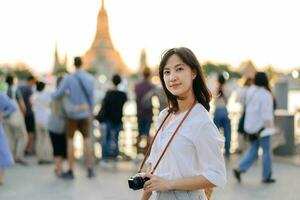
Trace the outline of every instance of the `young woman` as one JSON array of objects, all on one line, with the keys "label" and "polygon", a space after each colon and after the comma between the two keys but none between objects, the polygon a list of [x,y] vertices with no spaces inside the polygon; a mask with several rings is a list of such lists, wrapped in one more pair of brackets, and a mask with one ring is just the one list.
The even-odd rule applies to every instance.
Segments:
[{"label": "young woman", "polygon": [[223,128],[224,132],[225,140],[225,155],[228,159],[230,156],[231,136],[231,122],[229,117],[228,114],[227,106],[229,98],[231,94],[227,87],[226,86],[226,81],[225,77],[221,74],[218,75],[217,86],[217,97],[214,102],[215,105],[214,120],[215,123],[218,128]]},{"label": "young woman", "polygon": [[[168,50],[163,55],[159,69],[159,73],[163,88],[167,96],[170,105],[169,108],[162,111],[159,116],[158,125],[160,125],[170,111],[171,112],[154,141],[148,161],[150,165],[149,172],[144,175],[151,179],[145,182],[142,200],[148,200],[154,191],[158,200],[165,199],[201,199],[206,200],[207,198],[204,192],[205,189],[217,186],[223,186],[226,181],[226,173],[224,159],[221,151],[224,141],[214,123],[210,118],[208,112],[210,108],[209,104],[211,96],[206,85],[202,70],[197,59],[191,50],[182,47]],[[154,173],[151,173],[154,165],[155,165],[171,136],[185,115],[191,108],[190,112],[172,141]]]},{"label": "young woman", "polygon": [[3,183],[4,169],[9,167],[13,165],[14,162],[13,157],[8,144],[4,130],[2,125],[1,118],[8,118],[10,117],[12,113],[16,112],[16,108],[13,102],[7,96],[2,93],[0,93],[0,187]]},{"label": "young woman", "polygon": [[263,150],[263,172],[262,183],[273,183],[276,181],[272,177],[272,165],[271,134],[260,138],[259,134],[265,129],[274,127],[274,117],[275,101],[273,97],[269,86],[269,82],[267,77],[265,73],[261,72],[257,72],[254,79],[254,85],[249,87],[249,88],[245,94],[245,100],[244,104],[246,105],[244,128],[251,143],[249,148],[242,158],[238,165],[238,167],[233,170],[235,178],[241,183],[241,173],[245,173],[252,165],[257,159],[259,146],[261,146]]}]

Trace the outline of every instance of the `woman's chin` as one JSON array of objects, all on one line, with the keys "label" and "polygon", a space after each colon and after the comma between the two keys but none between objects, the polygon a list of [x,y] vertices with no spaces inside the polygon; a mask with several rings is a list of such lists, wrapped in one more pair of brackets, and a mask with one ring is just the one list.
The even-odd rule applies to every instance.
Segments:
[{"label": "woman's chin", "polygon": [[172,95],[177,96],[177,97],[182,95],[182,92],[178,91],[170,91]]}]

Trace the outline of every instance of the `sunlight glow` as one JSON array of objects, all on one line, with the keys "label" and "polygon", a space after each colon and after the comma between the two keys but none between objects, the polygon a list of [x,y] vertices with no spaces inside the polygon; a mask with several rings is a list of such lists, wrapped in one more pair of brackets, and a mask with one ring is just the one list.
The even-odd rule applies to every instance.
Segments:
[{"label": "sunlight glow", "polygon": [[[121,55],[126,64],[132,69],[138,69],[141,49],[146,48],[149,65],[156,66],[159,62],[161,54],[165,49],[176,46],[186,46],[195,51],[201,62],[208,61],[228,63],[235,67],[242,61],[250,59],[259,67],[263,68],[269,64],[281,70],[288,70],[300,66],[298,49],[300,45],[300,29],[298,21],[300,17],[297,1],[289,0],[254,0],[250,1],[238,0],[184,0],[154,0],[150,1],[144,0],[106,0],[105,5],[108,13],[112,40],[116,49]],[[72,58],[77,55],[83,55],[90,46],[95,34],[97,14],[102,0],[42,0],[6,0],[0,2],[0,24],[1,28],[0,47],[0,63],[25,62],[39,72],[48,72],[52,70],[55,43],[57,43],[61,59],[67,52],[70,66]]]}]

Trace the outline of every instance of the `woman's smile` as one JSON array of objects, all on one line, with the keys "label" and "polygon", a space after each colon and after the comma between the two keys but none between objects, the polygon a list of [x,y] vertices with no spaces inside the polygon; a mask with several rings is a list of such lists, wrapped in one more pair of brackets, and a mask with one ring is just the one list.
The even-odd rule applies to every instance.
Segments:
[{"label": "woman's smile", "polygon": [[172,89],[178,89],[181,85],[181,83],[178,83],[174,84],[170,84],[169,88],[170,87]]}]

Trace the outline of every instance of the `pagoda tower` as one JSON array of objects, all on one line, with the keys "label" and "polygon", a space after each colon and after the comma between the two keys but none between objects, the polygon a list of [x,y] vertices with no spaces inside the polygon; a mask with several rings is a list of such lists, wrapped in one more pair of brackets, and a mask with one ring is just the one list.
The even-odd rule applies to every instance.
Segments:
[{"label": "pagoda tower", "polygon": [[144,49],[141,50],[140,61],[139,72],[137,73],[142,74],[144,70],[144,69],[149,67],[147,63],[147,57],[146,50]]},{"label": "pagoda tower", "polygon": [[55,46],[54,59],[53,68],[53,72],[51,73],[56,74],[59,72],[64,71],[68,70],[66,69],[67,67],[67,54],[65,54],[65,60],[63,61],[61,61],[59,57],[57,43]]},{"label": "pagoda tower", "polygon": [[97,75],[103,74],[107,76],[107,77],[111,77],[114,73],[118,73],[122,75],[126,75],[129,74],[129,69],[122,59],[119,53],[115,49],[112,42],[110,35],[109,29],[108,16],[104,4],[104,0],[102,0],[102,5],[98,14],[97,24],[97,28],[95,36],[91,46],[89,50],[85,53],[84,57],[84,61],[86,66],[93,71],[95,71]]}]

